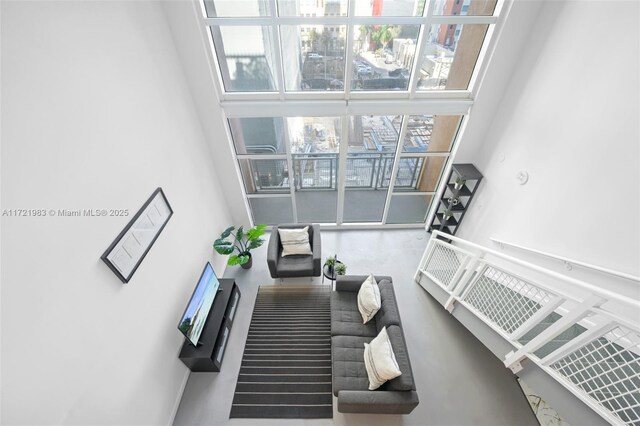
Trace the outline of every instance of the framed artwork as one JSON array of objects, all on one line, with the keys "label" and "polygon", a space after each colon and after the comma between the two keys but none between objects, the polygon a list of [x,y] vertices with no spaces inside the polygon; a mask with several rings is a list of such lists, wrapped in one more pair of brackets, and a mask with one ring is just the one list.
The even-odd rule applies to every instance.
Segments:
[{"label": "framed artwork", "polygon": [[128,283],[131,278],[173,214],[172,210],[161,188],[157,188],[150,197],[103,254],[101,258],[123,283]]}]

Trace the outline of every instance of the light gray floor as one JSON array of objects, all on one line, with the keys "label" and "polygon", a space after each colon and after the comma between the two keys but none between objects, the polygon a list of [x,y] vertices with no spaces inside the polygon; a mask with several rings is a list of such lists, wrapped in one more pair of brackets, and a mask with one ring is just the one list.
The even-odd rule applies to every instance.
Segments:
[{"label": "light gray floor", "polygon": [[289,279],[281,283],[270,278],[265,260],[266,244],[254,253],[254,266],[248,271],[229,266],[225,277],[235,277],[242,292],[242,297],[220,373],[191,373],[175,421],[175,425],[291,425],[323,426],[328,425],[362,425],[381,426],[404,425],[532,425],[538,424],[514,377],[508,369],[418,285],[412,279],[429,237],[423,230],[366,230],[330,231],[322,230],[323,258],[336,253],[348,268],[347,273],[389,275],[393,277],[395,289],[420,401],[418,407],[409,415],[367,415],[338,413],[335,398],[333,419],[294,420],[276,419],[228,419],[253,306],[259,285],[282,285],[312,282],[321,286],[321,279]]}]

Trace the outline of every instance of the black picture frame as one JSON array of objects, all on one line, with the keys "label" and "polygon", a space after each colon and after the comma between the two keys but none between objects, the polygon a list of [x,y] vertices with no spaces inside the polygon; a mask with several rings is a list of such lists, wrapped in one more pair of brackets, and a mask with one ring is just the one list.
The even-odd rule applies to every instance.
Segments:
[{"label": "black picture frame", "polygon": [[[124,284],[128,283],[168,222],[172,215],[173,211],[161,187],[158,187],[100,257],[103,261]],[[155,232],[151,237],[150,232]],[[127,244],[133,247],[128,248]],[[148,228],[149,224],[153,227]]]}]

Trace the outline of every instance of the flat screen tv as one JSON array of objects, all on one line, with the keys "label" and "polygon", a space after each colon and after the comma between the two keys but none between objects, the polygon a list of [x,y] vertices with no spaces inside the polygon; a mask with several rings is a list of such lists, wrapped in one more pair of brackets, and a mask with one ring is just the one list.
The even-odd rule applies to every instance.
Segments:
[{"label": "flat screen tv", "polygon": [[211,265],[208,261],[183,315],[179,323],[178,328],[192,345],[197,346],[200,335],[203,329],[214,301],[216,295],[219,289],[219,282]]}]

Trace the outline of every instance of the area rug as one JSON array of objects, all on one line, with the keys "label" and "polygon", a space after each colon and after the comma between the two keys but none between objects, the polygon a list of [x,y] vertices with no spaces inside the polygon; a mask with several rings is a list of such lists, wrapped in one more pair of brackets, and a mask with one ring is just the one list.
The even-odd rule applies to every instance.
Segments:
[{"label": "area rug", "polygon": [[303,286],[283,285],[266,285],[259,288],[249,329],[237,384],[230,414],[230,418],[331,418],[333,413],[332,396],[330,321],[330,286],[310,285]]}]

